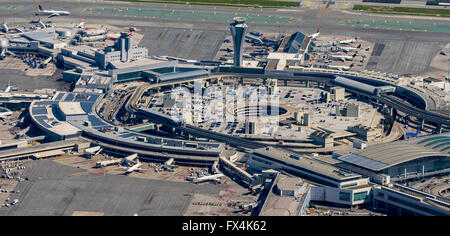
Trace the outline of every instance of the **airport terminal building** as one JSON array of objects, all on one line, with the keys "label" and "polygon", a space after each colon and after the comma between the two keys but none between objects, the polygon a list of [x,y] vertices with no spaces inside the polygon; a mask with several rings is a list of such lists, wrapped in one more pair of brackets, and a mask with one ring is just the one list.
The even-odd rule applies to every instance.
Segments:
[{"label": "airport terminal building", "polygon": [[273,169],[274,170],[284,171],[311,181],[318,184],[311,188],[311,193],[310,200],[329,202],[345,205],[359,205],[369,201],[369,196],[371,193],[371,187],[369,184],[369,179],[358,174],[323,163],[317,160],[298,155],[285,150],[269,147],[263,148],[255,149],[250,156],[250,167],[257,170]]},{"label": "airport terminal building", "polygon": [[345,167],[358,173],[362,173],[375,179],[378,176],[388,176],[392,180],[404,180],[433,175],[447,173],[450,171],[450,134],[440,134],[429,136],[416,138],[412,138],[408,140],[382,144],[378,144],[370,146],[365,150],[348,153],[343,155],[337,154],[336,158],[344,163]]}]

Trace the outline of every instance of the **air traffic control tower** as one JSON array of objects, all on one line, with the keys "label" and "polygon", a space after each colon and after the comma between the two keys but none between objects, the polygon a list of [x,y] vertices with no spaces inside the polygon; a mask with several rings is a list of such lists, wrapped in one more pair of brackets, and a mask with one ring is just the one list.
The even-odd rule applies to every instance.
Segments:
[{"label": "air traffic control tower", "polygon": [[236,17],[232,20],[234,20],[234,22],[230,24],[230,29],[234,44],[234,66],[238,67],[242,66],[242,49],[246,32],[248,27],[245,23],[246,18],[242,17]]}]

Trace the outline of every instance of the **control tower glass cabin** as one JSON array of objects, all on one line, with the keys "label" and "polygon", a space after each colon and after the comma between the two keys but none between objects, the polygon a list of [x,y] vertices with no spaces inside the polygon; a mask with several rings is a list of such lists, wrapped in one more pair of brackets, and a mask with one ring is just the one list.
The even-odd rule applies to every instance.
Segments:
[{"label": "control tower glass cabin", "polygon": [[234,22],[230,24],[230,29],[233,40],[234,46],[234,66],[239,67],[243,66],[242,65],[242,49],[246,32],[248,27],[245,23],[246,18],[242,17],[235,17],[233,20]]}]

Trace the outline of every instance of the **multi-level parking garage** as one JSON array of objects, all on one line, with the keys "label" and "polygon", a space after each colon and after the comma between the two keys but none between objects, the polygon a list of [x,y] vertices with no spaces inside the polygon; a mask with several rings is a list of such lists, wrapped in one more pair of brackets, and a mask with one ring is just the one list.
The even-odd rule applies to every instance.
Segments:
[{"label": "multi-level parking garage", "polygon": [[[313,83],[319,85],[339,85],[345,87],[347,90],[360,96],[364,96],[370,99],[383,103],[392,108],[405,113],[410,116],[418,118],[422,124],[426,121],[435,125],[437,131],[441,132],[443,128],[450,127],[450,118],[446,116],[433,112],[427,111],[427,108],[432,107],[431,103],[425,95],[419,91],[415,91],[411,89],[398,86],[392,82],[376,79],[344,74],[342,75],[347,77],[347,81],[341,82],[336,82],[337,71],[331,72],[298,72],[280,75],[276,74],[259,74],[237,73],[219,73],[208,76],[204,76],[197,78],[206,81],[214,81],[229,77],[233,77],[242,79],[247,78],[269,79],[274,78],[284,82],[286,85],[288,81],[303,82],[308,86]],[[185,80],[179,78],[175,81],[167,81],[163,83],[147,85],[142,86],[137,89],[127,103],[127,111],[136,112],[135,108],[137,99],[141,97],[144,92],[154,89],[158,89],[162,87],[168,86],[172,87],[178,85],[186,84],[195,80],[191,78]],[[350,80],[353,82],[359,81],[361,84],[365,84],[368,88],[374,91],[369,93],[368,90],[360,89],[355,88],[354,84],[345,84]],[[408,103],[406,103],[399,98],[407,99]],[[391,92],[390,94],[385,92]]]}]

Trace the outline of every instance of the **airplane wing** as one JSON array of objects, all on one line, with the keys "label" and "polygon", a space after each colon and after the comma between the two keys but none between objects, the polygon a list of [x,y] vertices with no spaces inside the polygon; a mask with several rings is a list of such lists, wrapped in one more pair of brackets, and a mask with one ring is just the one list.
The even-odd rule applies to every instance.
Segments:
[{"label": "airplane wing", "polygon": [[58,13],[54,13],[50,15],[49,14],[48,18],[57,17],[55,16],[60,16],[60,14]]}]

